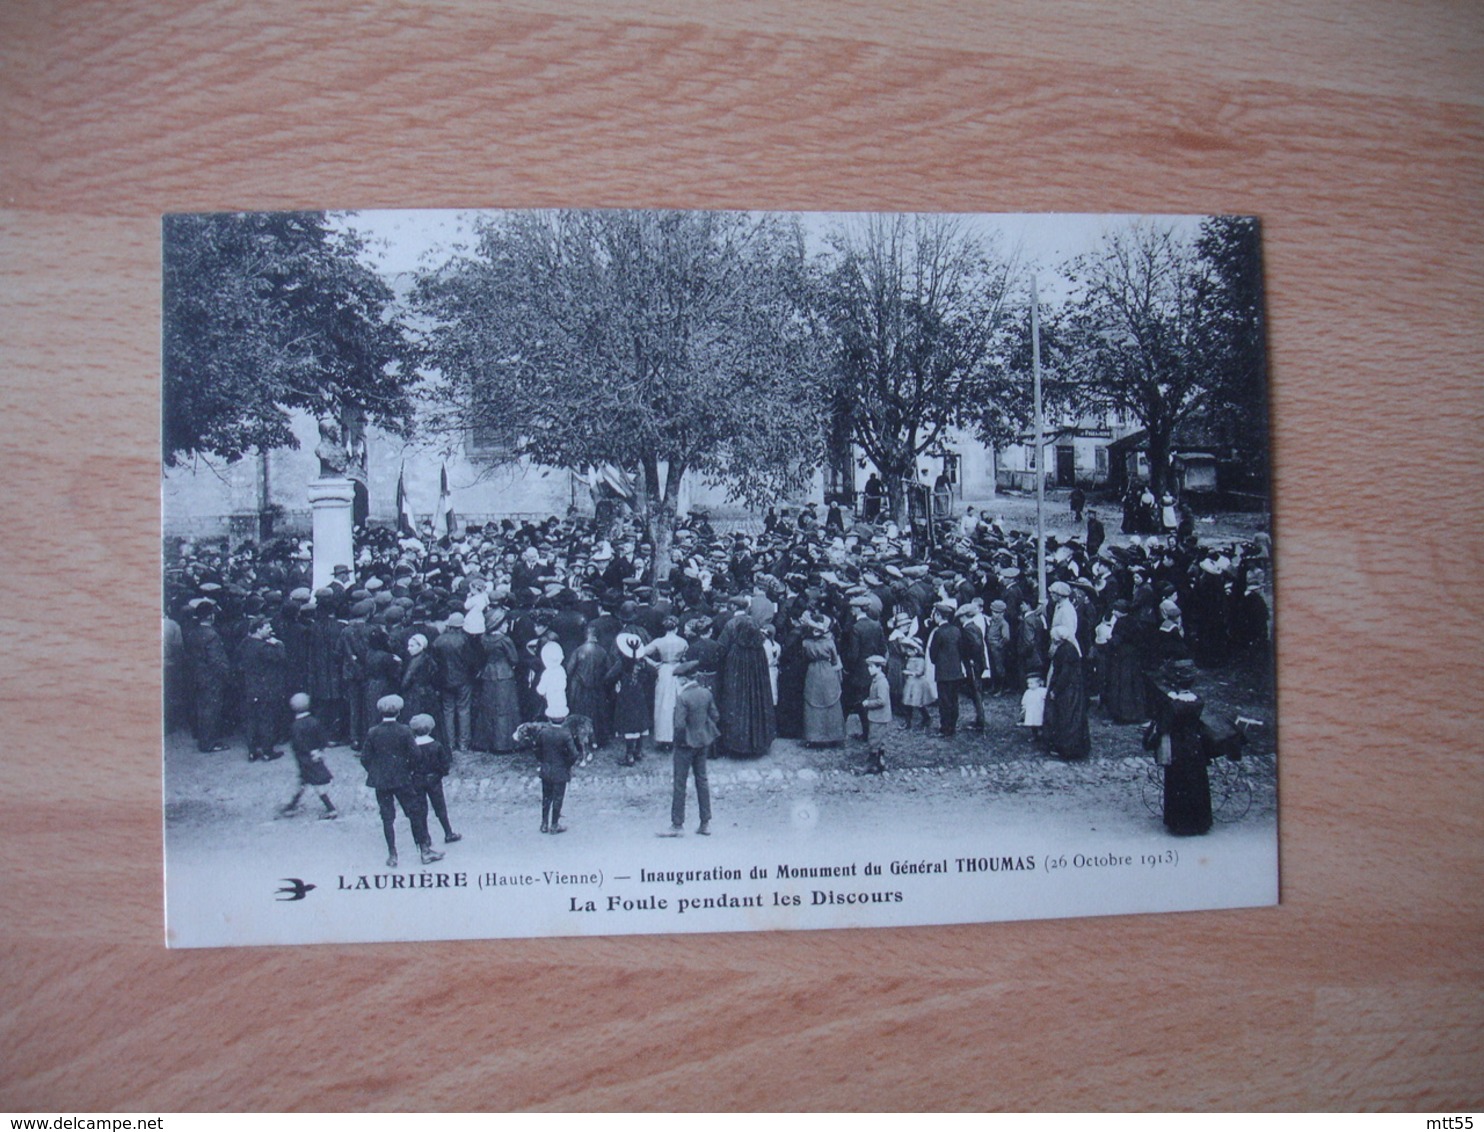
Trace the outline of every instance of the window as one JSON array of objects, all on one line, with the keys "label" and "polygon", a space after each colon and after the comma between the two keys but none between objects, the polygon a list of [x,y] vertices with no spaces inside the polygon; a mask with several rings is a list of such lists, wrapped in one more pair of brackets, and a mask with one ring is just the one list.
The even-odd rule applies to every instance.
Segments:
[{"label": "window", "polygon": [[516,437],[512,431],[503,425],[482,422],[474,425],[469,429],[466,439],[466,451],[470,459],[494,463],[506,462],[514,457]]}]

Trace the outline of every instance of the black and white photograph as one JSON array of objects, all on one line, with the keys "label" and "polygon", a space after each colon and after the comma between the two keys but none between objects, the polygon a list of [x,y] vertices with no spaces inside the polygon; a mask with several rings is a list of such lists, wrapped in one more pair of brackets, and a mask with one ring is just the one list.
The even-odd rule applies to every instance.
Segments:
[{"label": "black and white photograph", "polygon": [[162,571],[166,939],[171,947],[902,926],[1255,907],[1278,902],[1277,734],[1269,404],[1260,222],[1242,216],[524,210],[173,214],[163,218]]}]

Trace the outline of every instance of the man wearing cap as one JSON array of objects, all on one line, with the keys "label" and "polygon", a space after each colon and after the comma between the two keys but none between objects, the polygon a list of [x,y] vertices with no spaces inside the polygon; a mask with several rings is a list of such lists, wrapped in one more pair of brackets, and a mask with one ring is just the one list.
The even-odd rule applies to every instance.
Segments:
[{"label": "man wearing cap", "polygon": [[868,710],[865,705],[871,690],[871,678],[867,658],[873,655],[884,655],[886,651],[886,636],[881,624],[872,618],[870,610],[871,595],[858,595],[850,599],[854,619],[844,630],[841,637],[840,649],[842,666],[842,706],[846,716],[858,715],[861,721],[863,734],[869,736]]},{"label": "man wearing cap", "polygon": [[990,667],[982,624],[983,620],[979,606],[972,602],[966,602],[957,609],[956,618],[961,635],[960,644],[964,674],[964,686],[970,695],[975,711],[975,721],[971,726],[972,730],[982,732],[986,726],[983,680]]},{"label": "man wearing cap", "polygon": [[928,662],[934,669],[940,713],[940,734],[944,737],[953,737],[956,733],[959,714],[958,696],[964,677],[962,655],[962,635],[954,620],[955,604],[947,602],[939,602],[934,609],[935,626],[930,634],[927,645]]},{"label": "man wearing cap", "polygon": [[443,854],[432,849],[427,823],[427,796],[414,776],[421,762],[412,729],[396,720],[404,705],[400,696],[390,695],[381,698],[375,705],[382,721],[368,729],[360,758],[367,775],[367,786],[375,790],[388,854],[387,866],[394,869],[398,864],[394,825],[396,809],[399,804],[410,825],[424,865],[443,859]]},{"label": "man wearing cap", "polygon": [[472,743],[472,711],[473,687],[482,658],[473,641],[463,630],[464,616],[459,611],[448,615],[444,629],[430,646],[436,661],[437,682],[439,687],[444,739],[455,752],[467,751]]},{"label": "man wearing cap", "polygon": [[1007,605],[1004,600],[996,599],[990,602],[990,611],[985,620],[984,637],[990,665],[992,691],[998,693],[1010,690],[1012,685],[1008,666],[1014,639],[1006,615]]},{"label": "man wearing cap", "polygon": [[710,691],[695,680],[697,665],[693,660],[678,665],[674,673],[679,684],[674,715],[673,777],[671,827],[661,835],[673,837],[683,834],[685,814],[687,779],[694,771],[699,813],[698,834],[708,835],[712,813],[707,770],[707,761],[720,734],[720,714]]}]

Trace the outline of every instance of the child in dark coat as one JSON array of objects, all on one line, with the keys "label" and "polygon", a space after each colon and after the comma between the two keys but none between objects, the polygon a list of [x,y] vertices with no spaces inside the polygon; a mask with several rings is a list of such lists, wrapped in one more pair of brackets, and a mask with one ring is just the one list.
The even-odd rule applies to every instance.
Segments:
[{"label": "child in dark coat", "polygon": [[339,815],[328,794],[323,788],[332,781],[332,776],[319,753],[330,745],[326,732],[316,717],[310,713],[311,698],[305,693],[297,693],[290,698],[289,704],[294,717],[291,727],[291,745],[298,766],[299,785],[292,799],[278,810],[281,816],[288,817],[296,812],[305,789],[312,788],[316,790],[324,808],[321,820],[335,820]]},{"label": "child in dark coat", "polygon": [[567,785],[571,778],[572,767],[578,762],[580,754],[572,732],[562,721],[523,725],[521,731],[533,730],[539,765],[539,774],[542,785],[542,819],[540,829],[542,833],[558,834],[566,832],[566,827],[561,824],[561,813]]}]

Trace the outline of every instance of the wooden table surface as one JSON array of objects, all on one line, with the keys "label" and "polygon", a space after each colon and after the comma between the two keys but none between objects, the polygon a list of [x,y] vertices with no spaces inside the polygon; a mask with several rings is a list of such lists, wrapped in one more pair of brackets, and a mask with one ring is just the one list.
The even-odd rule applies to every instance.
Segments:
[{"label": "wooden table surface", "polygon": [[[1481,667],[1481,173],[1483,8],[1473,3],[805,3],[648,0],[554,4],[12,0],[0,8],[0,454],[6,751],[0,922],[0,1107],[42,1111],[348,1108],[1479,1108],[1484,1098]],[[1277,474],[1283,904],[1271,910],[876,931],[167,952],[163,946],[158,721],[158,215],[180,209],[563,205],[1251,213],[1265,220]]]}]

